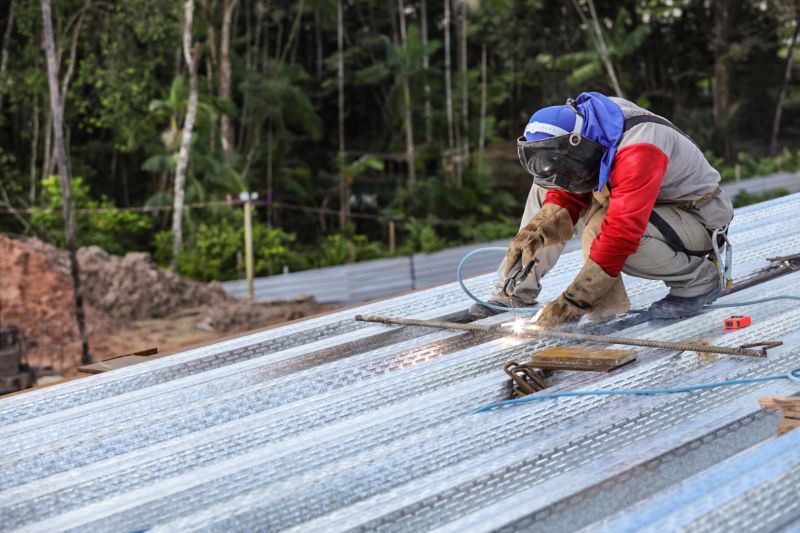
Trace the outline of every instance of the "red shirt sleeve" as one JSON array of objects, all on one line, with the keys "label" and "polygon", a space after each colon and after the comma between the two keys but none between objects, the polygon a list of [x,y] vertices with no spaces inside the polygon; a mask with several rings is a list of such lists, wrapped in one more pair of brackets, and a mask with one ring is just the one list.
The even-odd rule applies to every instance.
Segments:
[{"label": "red shirt sleeve", "polygon": [[625,147],[617,152],[609,181],[610,198],[608,211],[601,225],[600,233],[593,241],[590,252],[590,258],[611,276],[619,275],[628,256],[637,251],[645,231],[665,174],[669,159],[660,149],[650,143],[637,143]]},{"label": "red shirt sleeve", "polygon": [[577,223],[579,217],[582,211],[587,208],[591,200],[591,193],[581,194],[571,193],[562,189],[550,189],[546,194],[543,204],[556,204],[568,210],[571,216],[573,224]]}]

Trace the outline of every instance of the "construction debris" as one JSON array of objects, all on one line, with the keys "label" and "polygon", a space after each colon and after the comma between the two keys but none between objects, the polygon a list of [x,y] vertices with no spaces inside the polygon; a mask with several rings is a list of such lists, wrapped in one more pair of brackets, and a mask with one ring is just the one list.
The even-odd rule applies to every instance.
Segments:
[{"label": "construction debris", "polygon": [[777,429],[777,435],[780,436],[795,429],[800,428],[800,397],[791,396],[787,397],[767,396],[763,396],[758,399],[760,406],[767,409],[775,409],[780,410],[783,418],[779,423]]}]

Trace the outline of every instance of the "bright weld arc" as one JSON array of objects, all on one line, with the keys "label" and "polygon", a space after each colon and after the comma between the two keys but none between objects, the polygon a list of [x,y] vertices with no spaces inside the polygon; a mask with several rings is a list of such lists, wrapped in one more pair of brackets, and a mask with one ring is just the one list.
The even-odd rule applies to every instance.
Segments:
[{"label": "bright weld arc", "polygon": [[525,331],[526,327],[526,319],[518,318],[511,322],[501,324],[501,327],[507,327],[511,328],[512,332],[517,335],[521,334]]}]

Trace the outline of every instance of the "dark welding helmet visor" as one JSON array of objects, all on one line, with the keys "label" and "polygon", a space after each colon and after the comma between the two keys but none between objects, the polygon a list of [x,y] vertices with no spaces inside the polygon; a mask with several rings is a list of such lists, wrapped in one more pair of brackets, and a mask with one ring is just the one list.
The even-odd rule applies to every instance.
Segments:
[{"label": "dark welding helmet visor", "polygon": [[522,165],[534,178],[534,183],[545,188],[556,188],[579,194],[590,192],[599,186],[599,173],[601,160],[605,153],[604,147],[577,133],[572,133],[534,141],[527,141],[523,135],[517,142],[519,159]]},{"label": "dark welding helmet visor", "polygon": [[[536,113],[526,128],[526,135],[530,134],[534,139],[537,135],[546,134],[550,137],[527,140],[525,134],[517,140],[519,161],[534,178],[534,183],[546,188],[563,189],[573,193],[581,194],[590,192],[598,187],[600,164],[606,150],[603,146],[581,135],[583,118],[577,109],[574,100],[568,99],[564,107],[570,107],[575,114],[575,121],[571,133],[554,123],[535,121]],[[544,111],[551,108],[545,108],[539,111]]]}]

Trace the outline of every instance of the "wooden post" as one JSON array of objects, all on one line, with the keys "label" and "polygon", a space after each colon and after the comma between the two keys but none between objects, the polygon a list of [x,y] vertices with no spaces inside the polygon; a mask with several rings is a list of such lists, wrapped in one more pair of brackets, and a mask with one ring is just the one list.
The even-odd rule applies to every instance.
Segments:
[{"label": "wooden post", "polygon": [[391,219],[388,224],[389,238],[389,247],[390,255],[394,256],[396,252],[396,235],[395,230],[396,232],[395,222]]},{"label": "wooden post", "polygon": [[247,284],[247,293],[250,300],[254,300],[254,286],[253,282],[254,278],[253,236],[252,229],[252,200],[257,199],[257,193],[241,192],[240,197],[244,202],[244,222],[245,256],[245,265]]}]

